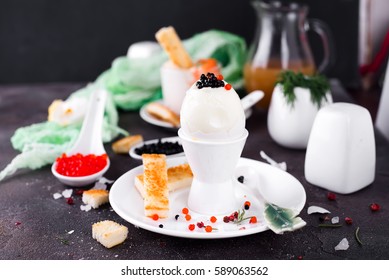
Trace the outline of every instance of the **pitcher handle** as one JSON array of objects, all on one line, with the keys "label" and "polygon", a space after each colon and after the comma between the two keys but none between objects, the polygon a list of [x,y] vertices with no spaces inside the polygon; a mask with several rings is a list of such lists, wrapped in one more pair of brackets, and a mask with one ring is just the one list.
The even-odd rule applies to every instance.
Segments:
[{"label": "pitcher handle", "polygon": [[333,61],[334,54],[334,50],[332,37],[331,32],[327,24],[317,19],[309,19],[306,24],[305,27],[307,31],[311,30],[318,34],[320,37],[322,41],[323,47],[323,52],[324,54],[323,59],[321,63],[317,69],[318,73],[322,73],[328,69],[331,65]]}]

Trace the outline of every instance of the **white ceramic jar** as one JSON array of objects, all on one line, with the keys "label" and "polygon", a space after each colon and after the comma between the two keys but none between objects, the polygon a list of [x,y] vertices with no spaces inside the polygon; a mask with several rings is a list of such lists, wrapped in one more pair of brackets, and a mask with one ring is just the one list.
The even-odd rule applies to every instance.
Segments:
[{"label": "white ceramic jar", "polygon": [[[311,92],[308,88],[294,87],[294,93],[296,98],[293,104],[289,104],[284,95],[282,85],[278,84],[274,89],[268,113],[268,117],[267,121],[269,133],[273,140],[284,147],[300,149],[306,149],[312,126],[316,115],[319,109],[318,105],[313,103],[311,99]],[[332,97],[330,92],[326,92],[326,100],[322,100],[321,107],[327,106],[332,103]]]}]

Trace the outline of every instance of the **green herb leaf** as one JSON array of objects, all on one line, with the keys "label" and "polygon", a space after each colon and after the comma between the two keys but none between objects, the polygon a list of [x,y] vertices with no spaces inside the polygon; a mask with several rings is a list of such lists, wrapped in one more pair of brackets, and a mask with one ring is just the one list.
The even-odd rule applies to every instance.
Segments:
[{"label": "green herb leaf", "polygon": [[321,75],[315,75],[307,77],[300,72],[296,73],[292,71],[289,70],[281,72],[281,73],[277,82],[282,86],[284,95],[287,101],[287,103],[293,106],[296,99],[296,96],[294,92],[294,87],[300,87],[309,89],[311,94],[311,99],[312,103],[317,105],[319,109],[320,108],[324,99],[327,102],[326,93],[330,88],[329,83],[325,77]]},{"label": "green herb leaf", "polygon": [[65,245],[70,245],[69,242],[69,240],[65,239],[59,239],[62,244]]},{"label": "green herb leaf", "polygon": [[245,217],[246,211],[244,209],[236,211],[238,212],[238,217],[232,222],[235,224],[239,225],[244,221],[252,218],[254,216]]},{"label": "green herb leaf", "polygon": [[320,224],[317,226],[322,227],[336,228],[341,227],[343,226],[340,224]]},{"label": "green herb leaf", "polygon": [[245,210],[244,209],[240,212],[239,210],[238,213],[239,213],[238,216],[238,220],[242,220],[245,214]]},{"label": "green herb leaf", "polygon": [[359,236],[359,234],[360,228],[358,227],[355,232],[355,237],[357,241],[360,245],[364,245],[363,244],[360,239]]}]

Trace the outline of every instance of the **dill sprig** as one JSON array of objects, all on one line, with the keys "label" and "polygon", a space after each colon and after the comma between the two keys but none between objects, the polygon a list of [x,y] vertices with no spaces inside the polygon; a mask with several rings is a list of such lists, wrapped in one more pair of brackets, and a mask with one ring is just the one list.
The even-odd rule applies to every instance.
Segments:
[{"label": "dill sprig", "polygon": [[323,100],[327,101],[326,93],[330,88],[329,83],[325,77],[317,74],[312,76],[306,77],[300,72],[296,73],[292,71],[288,70],[280,73],[277,83],[281,84],[283,88],[283,92],[288,104],[293,106],[296,99],[296,96],[294,92],[294,87],[300,87],[309,89],[311,94],[311,99],[312,103],[317,105],[319,109],[322,104]]},{"label": "dill sprig", "polygon": [[239,225],[243,222],[243,221],[251,219],[254,216],[251,216],[245,217],[246,212],[243,208],[242,210],[238,210],[237,213],[238,213],[237,218],[232,222]]}]

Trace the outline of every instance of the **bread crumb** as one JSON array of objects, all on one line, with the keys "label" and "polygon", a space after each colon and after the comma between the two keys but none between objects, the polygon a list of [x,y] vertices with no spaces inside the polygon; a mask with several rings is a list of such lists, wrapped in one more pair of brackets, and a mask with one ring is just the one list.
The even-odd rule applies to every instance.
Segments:
[{"label": "bread crumb", "polygon": [[107,220],[103,220],[105,221],[98,222],[92,225],[92,237],[100,243],[107,248],[111,248],[117,245],[122,243],[126,240],[128,233],[128,228],[113,221]]},{"label": "bread crumb", "polygon": [[89,205],[95,209],[99,207],[99,206],[108,202],[109,200],[109,193],[107,190],[99,189],[91,189],[83,192],[82,200],[85,204]]}]

